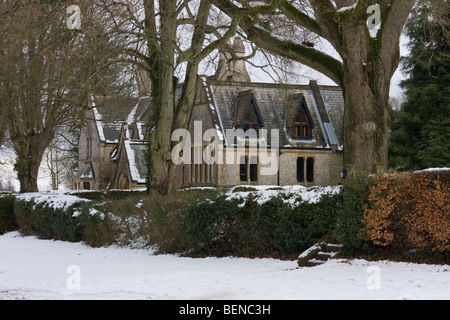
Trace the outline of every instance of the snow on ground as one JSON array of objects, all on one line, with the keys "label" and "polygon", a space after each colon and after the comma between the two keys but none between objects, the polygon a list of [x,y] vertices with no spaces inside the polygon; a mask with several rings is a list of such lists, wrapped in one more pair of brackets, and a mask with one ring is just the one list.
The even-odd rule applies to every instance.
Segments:
[{"label": "snow on ground", "polygon": [[181,299],[222,300],[235,299],[266,300],[331,299],[450,299],[450,266],[390,262],[386,261],[370,262],[363,260],[333,260],[323,265],[311,268],[297,268],[297,261],[284,261],[272,259],[222,258],[207,258],[197,259],[180,257],[175,255],[155,255],[149,250],[137,250],[113,247],[95,249],[81,244],[37,239],[33,237],[22,237],[17,231],[0,236],[0,299],[68,299],[73,300],[90,299],[145,299],[168,300]]}]

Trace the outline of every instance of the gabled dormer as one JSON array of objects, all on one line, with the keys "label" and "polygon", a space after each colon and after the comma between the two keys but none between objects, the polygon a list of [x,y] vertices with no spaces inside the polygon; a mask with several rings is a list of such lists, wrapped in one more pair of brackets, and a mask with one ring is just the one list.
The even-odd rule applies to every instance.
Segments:
[{"label": "gabled dormer", "polygon": [[241,129],[245,132],[250,129],[254,129],[257,135],[259,134],[259,130],[264,127],[264,122],[259,108],[255,97],[251,89],[248,91],[239,92],[236,103],[235,129]]},{"label": "gabled dormer", "polygon": [[313,140],[313,132],[314,124],[303,94],[289,95],[286,116],[286,127],[288,134],[291,139],[298,140]]}]

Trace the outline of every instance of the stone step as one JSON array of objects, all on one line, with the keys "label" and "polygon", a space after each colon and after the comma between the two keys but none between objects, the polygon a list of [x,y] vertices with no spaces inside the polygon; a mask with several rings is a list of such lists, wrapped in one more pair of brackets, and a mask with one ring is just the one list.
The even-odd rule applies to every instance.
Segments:
[{"label": "stone step", "polygon": [[326,261],[314,259],[311,259],[307,261],[306,264],[307,267],[312,267],[324,264]]},{"label": "stone step", "polygon": [[325,252],[322,251],[318,252],[315,258],[315,259],[319,260],[326,261],[332,257],[334,256],[334,252]]},{"label": "stone step", "polygon": [[316,244],[304,252],[299,256],[299,266],[313,267],[316,266],[321,265],[327,262],[331,258],[335,256],[343,247],[343,245],[337,244],[327,244],[321,243],[323,244]]},{"label": "stone step", "polygon": [[340,251],[343,247],[343,245],[339,244],[327,244],[326,249],[327,252],[336,252]]}]

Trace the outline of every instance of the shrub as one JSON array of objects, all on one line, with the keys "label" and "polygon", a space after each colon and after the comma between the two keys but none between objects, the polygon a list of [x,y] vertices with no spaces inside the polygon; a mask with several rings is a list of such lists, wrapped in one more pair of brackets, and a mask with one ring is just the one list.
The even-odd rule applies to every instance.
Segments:
[{"label": "shrub", "polygon": [[431,180],[427,178],[427,174],[415,175],[399,175],[396,173],[378,178],[375,183],[370,189],[369,204],[364,207],[365,215],[362,221],[364,225],[364,233],[359,236],[368,239],[375,245],[403,250],[413,248],[423,249],[435,252],[450,252],[450,188],[438,178]]},{"label": "shrub", "polygon": [[344,247],[344,251],[348,254],[366,254],[374,251],[374,247],[371,242],[359,236],[364,226],[362,222],[365,213],[363,207],[369,203],[368,198],[370,192],[370,188],[376,180],[371,175],[361,174],[360,175],[354,176],[349,175],[346,180],[345,186],[341,194],[342,196],[342,201],[340,206],[337,211],[337,220],[334,232],[336,238]]},{"label": "shrub", "polygon": [[297,257],[298,253],[303,251],[332,230],[336,221],[336,209],[342,198],[338,195],[325,195],[319,203],[310,203],[304,202],[294,207],[284,201],[281,196],[273,198],[263,204],[259,204],[253,200],[250,194],[243,206],[242,200],[231,199],[227,201],[226,196],[220,196],[213,200],[204,201],[196,205],[188,206],[183,215],[183,223],[191,254],[223,256],[231,255],[238,256],[268,256],[281,258],[286,257]]},{"label": "shrub", "polygon": [[11,194],[0,194],[0,235],[14,230],[18,227],[16,221],[14,214],[14,206],[15,196]]},{"label": "shrub", "polygon": [[33,215],[33,211],[34,201],[22,201],[16,199],[14,203],[14,213],[19,230],[22,234],[27,235],[35,235],[36,231],[34,224],[34,220],[35,216]]},{"label": "shrub", "polygon": [[219,191],[215,189],[209,189],[205,190],[197,189],[190,190],[180,190],[164,196],[155,191],[148,193],[128,193],[128,197],[117,197],[106,202],[104,206],[104,211],[108,213],[111,219],[113,219],[117,229],[117,235],[116,240],[120,245],[135,246],[141,246],[156,245],[160,253],[178,253],[188,250],[181,214],[185,208],[200,199],[204,199],[217,196]]},{"label": "shrub", "polygon": [[115,235],[113,225],[109,221],[108,217],[101,212],[98,203],[92,202],[79,202],[66,207],[53,207],[50,203],[44,202],[36,203],[32,200],[16,200],[14,204],[14,213],[16,217],[18,226],[22,234],[29,235],[35,235],[42,239],[51,239],[75,242],[83,241],[92,246],[101,246],[112,243]]},{"label": "shrub", "polygon": [[119,233],[119,230],[115,220],[111,215],[103,213],[105,212],[102,204],[88,202],[84,202],[74,206],[69,210],[69,215],[76,211],[78,216],[76,218],[80,232],[81,241],[93,247],[100,247],[114,243]]}]

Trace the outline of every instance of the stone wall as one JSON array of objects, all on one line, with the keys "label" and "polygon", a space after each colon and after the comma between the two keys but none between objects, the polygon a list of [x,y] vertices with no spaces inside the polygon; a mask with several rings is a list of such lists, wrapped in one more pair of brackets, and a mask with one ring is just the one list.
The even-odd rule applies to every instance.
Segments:
[{"label": "stone wall", "polygon": [[[78,144],[78,164],[80,169],[86,163],[91,162],[95,178],[91,188],[96,190],[105,189],[110,181],[113,170],[113,163],[111,160],[110,156],[117,144],[107,143],[101,141],[98,132],[95,120],[90,120],[86,126],[82,128]],[[92,119],[94,118],[93,112],[87,116]]]},{"label": "stone wall", "polygon": [[[307,186],[315,186],[313,185],[321,186],[336,185],[341,182],[339,171],[343,169],[343,154],[339,152],[338,153],[334,153],[329,150],[318,151],[314,150],[282,150],[282,153],[280,157],[280,180],[279,178],[280,185],[295,185],[299,184]],[[300,156],[305,159],[305,165],[308,158],[314,159],[314,182],[308,182],[306,178],[306,169],[305,172],[305,178],[304,182],[300,183],[297,180],[297,160]]]},{"label": "stone wall", "polygon": [[[339,172],[343,166],[343,154],[340,152],[334,153],[329,150],[312,150],[282,149],[280,157],[279,172],[271,175],[263,175],[261,171],[263,165],[260,161],[258,164],[258,181],[254,182],[248,181],[244,182],[240,180],[240,165],[238,161],[233,164],[227,164],[225,153],[224,157],[224,164],[218,165],[217,178],[217,185],[220,187],[228,187],[238,185],[291,185],[318,186],[338,185],[341,181]],[[302,156],[305,160],[305,165],[308,158],[314,159],[314,182],[307,182],[305,169],[305,180],[302,184],[297,181],[297,159]],[[235,149],[228,148],[229,156],[229,161],[233,157],[237,158],[237,154]]]}]

